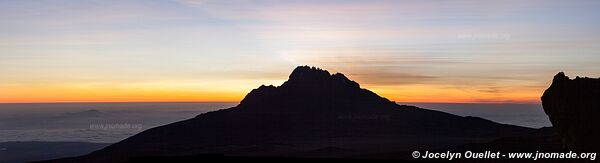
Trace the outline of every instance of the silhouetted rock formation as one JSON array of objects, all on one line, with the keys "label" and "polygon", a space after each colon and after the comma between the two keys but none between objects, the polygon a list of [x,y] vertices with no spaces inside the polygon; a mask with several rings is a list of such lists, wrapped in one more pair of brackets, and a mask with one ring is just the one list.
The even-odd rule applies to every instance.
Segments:
[{"label": "silhouetted rock formation", "polygon": [[599,151],[600,147],[600,79],[584,78],[577,77],[574,79],[570,79],[562,72],[555,75],[551,85],[544,93],[541,98],[544,110],[549,117],[552,124],[558,131],[566,148],[587,151]]},{"label": "silhouetted rock formation", "polygon": [[[278,156],[315,157],[315,152],[326,151],[318,157],[340,157],[422,149],[446,148],[452,145],[490,141],[499,137],[520,135],[534,131],[529,128],[500,124],[480,118],[472,117],[463,117],[436,111],[400,105],[379,96],[368,90],[360,88],[359,84],[338,73],[332,75],[327,71],[312,67],[300,66],[293,71],[288,80],[280,86],[262,86],[251,91],[238,106],[227,109],[205,113],[194,118],[150,129],[103,149],[81,157],[58,160],[66,162],[71,161],[78,162],[82,161],[105,162],[125,161],[132,156],[152,156],[193,155],[211,153],[220,153],[231,156]],[[410,153],[396,156],[401,158],[410,157]]]}]

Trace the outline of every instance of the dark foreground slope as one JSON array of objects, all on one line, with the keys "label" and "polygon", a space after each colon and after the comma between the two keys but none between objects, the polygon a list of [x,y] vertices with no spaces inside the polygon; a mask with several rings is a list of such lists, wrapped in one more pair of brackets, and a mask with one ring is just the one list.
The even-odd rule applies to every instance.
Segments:
[{"label": "dark foreground slope", "polygon": [[542,97],[542,102],[544,110],[549,117],[551,122],[561,136],[563,144],[566,148],[571,150],[600,152],[600,117],[600,89],[600,79],[575,77],[575,79],[570,79],[561,72],[555,76],[551,85],[544,93]]},{"label": "dark foreground slope", "polygon": [[31,142],[0,142],[0,163],[18,163],[41,160],[61,158],[62,157],[70,157],[82,155],[100,149],[109,145],[108,143],[96,143],[74,142],[37,142],[33,141]]},{"label": "dark foreground slope", "polygon": [[[486,142],[503,136],[514,136],[531,133],[534,129],[501,124],[475,117],[465,117],[409,106],[402,106],[379,96],[368,90],[360,88],[359,84],[348,79],[341,73],[332,74],[322,69],[301,66],[294,70],[287,81],[280,86],[262,86],[253,90],[235,107],[203,114],[191,119],[150,129],[103,149],[84,156],[57,160],[63,162],[104,162],[127,161],[132,157],[149,156],[177,156],[216,153],[233,156],[322,157],[333,157],[354,158],[358,156],[373,156],[377,153],[390,153],[402,151],[446,148],[450,146],[469,143]],[[398,155],[397,158],[411,157],[409,153]]]}]

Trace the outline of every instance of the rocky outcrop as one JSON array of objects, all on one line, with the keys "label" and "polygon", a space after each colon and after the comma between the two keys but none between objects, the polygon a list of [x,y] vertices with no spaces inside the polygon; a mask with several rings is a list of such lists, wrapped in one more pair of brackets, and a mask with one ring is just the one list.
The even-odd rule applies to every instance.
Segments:
[{"label": "rocky outcrop", "polygon": [[562,72],[555,75],[551,85],[544,93],[541,98],[543,107],[545,112],[549,117],[552,124],[560,135],[564,146],[568,149],[587,151],[599,151],[600,147],[600,79],[588,78],[586,77],[582,78],[578,77],[571,79]]}]

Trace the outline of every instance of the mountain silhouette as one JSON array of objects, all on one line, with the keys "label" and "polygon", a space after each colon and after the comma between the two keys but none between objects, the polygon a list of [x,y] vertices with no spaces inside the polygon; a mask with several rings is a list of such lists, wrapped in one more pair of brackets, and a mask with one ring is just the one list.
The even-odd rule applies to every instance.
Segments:
[{"label": "mountain silhouette", "polygon": [[572,150],[587,151],[592,151],[596,152],[600,151],[600,119],[597,117],[600,117],[600,78],[575,77],[575,79],[571,79],[561,72],[554,76],[552,84],[544,93],[542,97],[542,103],[545,113],[548,115],[551,122],[562,138],[562,142],[565,148]]},{"label": "mountain silhouette", "polygon": [[[125,162],[134,157],[161,156],[183,156],[218,153],[230,156],[325,157],[346,157],[367,156],[372,154],[425,149],[442,149],[454,145],[491,141],[500,137],[513,136],[530,133],[535,129],[497,123],[477,117],[463,117],[442,112],[424,109],[412,106],[399,105],[368,90],[361,88],[359,84],[349,79],[341,73],[330,74],[327,70],[306,66],[300,66],[293,70],[288,80],[280,86],[261,86],[247,94],[240,104],[234,107],[202,114],[190,119],[146,130],[103,149],[84,156],[54,160],[60,162]],[[410,157],[409,153],[398,157]]]}]

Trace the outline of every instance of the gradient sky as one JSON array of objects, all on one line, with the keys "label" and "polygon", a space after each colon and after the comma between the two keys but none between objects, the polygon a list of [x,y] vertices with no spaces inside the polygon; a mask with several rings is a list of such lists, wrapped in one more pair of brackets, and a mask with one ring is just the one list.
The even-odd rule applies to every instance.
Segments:
[{"label": "gradient sky", "polygon": [[71,102],[94,101],[240,101],[246,93],[262,84],[280,85],[297,65],[312,65],[334,72],[342,72],[366,88],[390,99],[401,102],[482,102],[537,103],[542,93],[549,85],[554,74],[562,70],[569,76],[600,77],[600,1],[508,1],[428,1],[424,0],[406,1],[352,1],[348,0],[334,1],[311,0],[295,1],[274,0],[270,1],[239,0],[121,1],[98,0],[78,1],[46,0],[0,0],[0,102]]}]

